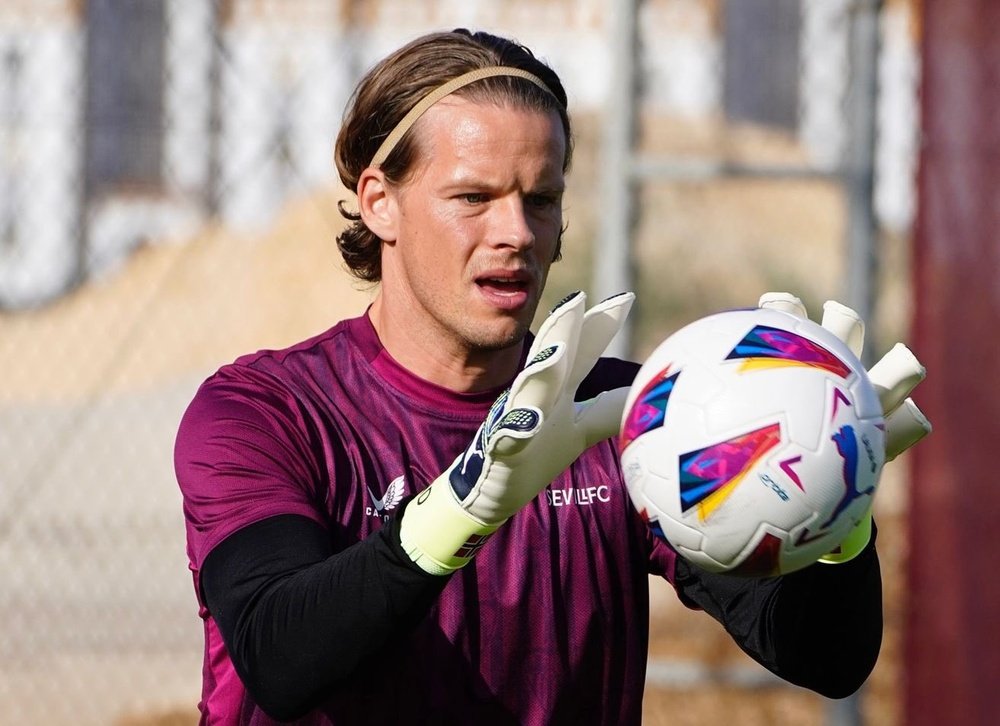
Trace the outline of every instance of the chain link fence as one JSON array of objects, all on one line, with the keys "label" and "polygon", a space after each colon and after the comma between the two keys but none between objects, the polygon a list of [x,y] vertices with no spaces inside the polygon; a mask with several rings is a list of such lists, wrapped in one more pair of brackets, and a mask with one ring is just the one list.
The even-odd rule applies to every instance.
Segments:
[{"label": "chain link fence", "polygon": [[[340,226],[332,148],[344,105],[359,74],[381,56],[421,32],[464,26],[515,36],[551,63],[565,80],[579,136],[567,207],[566,259],[553,269],[549,299],[589,282],[602,209],[602,129],[614,113],[608,28],[616,4],[589,0],[512,1],[298,0],[1,0],[0,5],[0,589],[0,724],[90,724],[193,723],[200,686],[202,637],[186,560],[180,498],[173,476],[172,443],[178,420],[199,383],[218,366],[247,351],[289,344],[362,310],[371,292],[354,287],[339,265],[333,238]],[[716,0],[648,0],[642,4],[640,148],[695,168],[740,164],[741,176],[651,182],[641,188],[634,249],[640,267],[637,354],[673,326],[720,305],[751,303],[765,289],[792,287],[811,297],[835,296],[843,269],[844,192],[836,174],[849,142],[844,103],[851,70],[846,31],[851,0],[747,2]],[[916,59],[907,3],[894,2],[882,12],[876,203],[884,239],[905,239],[911,221]],[[720,635],[688,621],[658,594],[654,635],[679,644],[653,648],[670,657],[650,673],[678,673],[669,663],[694,663]],[[798,165],[817,172],[808,179],[768,179],[768,168]],[[665,718],[654,693],[647,710],[650,723]],[[886,286],[881,299],[905,301],[905,290]]]}]

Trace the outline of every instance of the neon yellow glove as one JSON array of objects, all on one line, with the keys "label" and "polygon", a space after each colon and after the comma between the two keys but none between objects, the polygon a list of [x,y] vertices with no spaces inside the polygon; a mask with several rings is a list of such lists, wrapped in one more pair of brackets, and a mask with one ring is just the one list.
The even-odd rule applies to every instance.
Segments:
[{"label": "neon yellow glove", "polygon": [[412,560],[428,573],[444,575],[466,565],[489,536],[578,458],[586,448],[617,433],[628,389],[610,390],[587,402],[574,403],[576,389],[623,325],[635,296],[631,293],[618,294],[585,311],[586,295],[578,291],[557,305],[542,325],[528,354],[528,363],[494,404],[467,450],[407,506],[401,520],[401,544]]},{"label": "neon yellow glove", "polygon": [[[910,391],[927,375],[925,369],[905,345],[897,343],[867,373],[879,396],[885,422],[885,461],[891,461],[926,435],[932,430],[931,424],[909,396]],[[865,326],[859,315],[852,309],[834,301],[826,301],[821,325],[836,335],[860,358],[863,348]],[[845,562],[857,556],[869,542],[871,535],[871,515],[869,511],[850,532],[835,551],[821,557],[819,561],[829,564]],[[797,297],[788,293],[767,293],[760,298],[759,306],[777,309],[807,318],[805,307]]]}]

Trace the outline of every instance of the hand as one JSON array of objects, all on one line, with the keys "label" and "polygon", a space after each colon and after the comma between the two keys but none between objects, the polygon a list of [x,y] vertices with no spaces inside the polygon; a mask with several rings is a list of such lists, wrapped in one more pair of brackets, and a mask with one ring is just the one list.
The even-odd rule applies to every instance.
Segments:
[{"label": "hand", "polygon": [[[885,461],[891,461],[922,438],[932,430],[931,424],[908,395],[926,375],[925,369],[905,345],[898,343],[867,372],[879,396],[885,422]],[[821,325],[836,335],[860,358],[864,341],[864,323],[854,310],[834,301],[826,301]],[[864,549],[871,537],[871,517],[869,512],[848,535],[837,550],[820,558],[820,562],[837,563],[851,560]],[[790,293],[765,293],[760,299],[758,307],[778,309],[802,317],[807,317],[805,308],[799,299]]]},{"label": "hand", "polygon": [[628,388],[615,389],[583,403],[574,402],[575,391],[625,321],[635,295],[626,292],[605,300],[585,312],[586,295],[578,291],[560,303],[543,323],[529,352],[527,364],[493,406],[465,452],[404,510],[401,526],[401,543],[411,559],[428,572],[443,575],[465,565],[494,531],[575,461],[586,448],[617,433]]}]

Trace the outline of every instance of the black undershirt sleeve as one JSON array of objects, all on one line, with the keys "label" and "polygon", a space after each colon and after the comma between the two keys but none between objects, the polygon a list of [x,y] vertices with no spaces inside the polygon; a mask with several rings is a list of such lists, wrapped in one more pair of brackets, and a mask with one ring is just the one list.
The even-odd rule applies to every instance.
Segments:
[{"label": "black undershirt sleeve", "polygon": [[232,662],[252,698],[266,713],[282,721],[297,718],[321,703],[364,659],[377,653],[390,639],[412,627],[424,617],[450,578],[431,576],[412,563],[399,544],[399,516],[392,519],[379,531],[343,551],[332,553],[329,533],[316,521],[297,515],[280,515],[241,528],[214,548],[203,563],[200,580],[204,601],[220,629]]},{"label": "black undershirt sleeve", "polygon": [[770,671],[794,684],[808,688],[830,698],[843,698],[856,691],[874,668],[881,645],[883,621],[880,566],[875,549],[876,530],[873,524],[872,539],[862,553],[849,562],[833,565],[819,563],[787,575],[769,578],[745,578],[709,573],[678,557],[674,583],[682,599],[706,611],[721,623],[741,648]]}]

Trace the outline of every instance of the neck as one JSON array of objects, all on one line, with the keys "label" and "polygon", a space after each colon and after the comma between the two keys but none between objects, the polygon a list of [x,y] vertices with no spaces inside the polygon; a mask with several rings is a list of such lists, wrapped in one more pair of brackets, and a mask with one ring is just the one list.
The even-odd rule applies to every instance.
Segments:
[{"label": "neck", "polygon": [[393,359],[412,373],[422,379],[456,392],[471,393],[493,389],[508,383],[519,369],[523,347],[523,340],[501,349],[480,349],[469,346],[452,334],[420,316],[408,315],[409,305],[390,306],[380,293],[371,304],[369,316],[383,346]]}]

